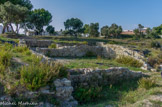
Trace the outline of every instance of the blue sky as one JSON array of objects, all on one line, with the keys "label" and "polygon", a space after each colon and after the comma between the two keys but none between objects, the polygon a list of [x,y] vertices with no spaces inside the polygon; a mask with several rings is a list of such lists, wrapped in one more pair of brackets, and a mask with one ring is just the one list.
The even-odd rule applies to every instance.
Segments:
[{"label": "blue sky", "polygon": [[145,26],[146,27],[150,27],[159,26],[162,22],[162,0],[31,0],[32,4],[34,5],[34,9],[37,8],[44,8],[50,12],[53,16],[53,22],[50,24],[54,26],[56,30],[64,29],[64,27],[63,22],[67,20],[66,19],[74,17],[82,20],[84,24],[88,24],[94,22],[99,22],[100,26],[101,27],[105,25],[109,25],[109,26],[113,23],[115,23],[122,26],[124,30],[125,29],[132,29],[136,28],[139,23]]}]

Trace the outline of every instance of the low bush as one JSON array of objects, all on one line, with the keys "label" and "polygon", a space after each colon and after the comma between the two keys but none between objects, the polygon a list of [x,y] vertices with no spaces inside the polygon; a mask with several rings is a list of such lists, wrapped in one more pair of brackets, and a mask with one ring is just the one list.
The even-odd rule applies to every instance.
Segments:
[{"label": "low bush", "polygon": [[162,62],[162,53],[161,53],[157,56],[158,60],[158,64],[161,64]]},{"label": "low bush", "polygon": [[13,47],[14,46],[8,43],[5,43],[1,48],[1,50],[8,51],[10,51]]},{"label": "low bush", "polygon": [[56,44],[54,43],[53,43],[49,46],[47,47],[51,49],[52,48],[57,48]]},{"label": "low bush", "polygon": [[139,61],[131,57],[127,56],[118,56],[120,57],[116,58],[116,61],[119,63],[123,64],[134,67],[141,67],[143,64]]},{"label": "low bush", "polygon": [[20,47],[16,47],[12,50],[15,52],[23,53],[30,50],[29,49],[27,46],[18,46]]},{"label": "low bush", "polygon": [[10,60],[11,62],[12,55],[10,51],[7,51],[3,49],[1,50],[0,51],[0,65],[4,65],[2,66],[7,67],[10,65]]},{"label": "low bush", "polygon": [[33,64],[38,64],[42,59],[42,58],[37,56],[33,54],[32,55],[28,57],[27,56],[25,60],[28,62],[32,63]]},{"label": "low bush", "polygon": [[85,57],[96,57],[97,55],[91,51],[87,51],[85,55]]},{"label": "low bush", "polygon": [[154,80],[150,78],[143,78],[139,80],[138,83],[138,84],[140,88],[149,89],[156,86],[156,84],[155,80]]},{"label": "low bush", "polygon": [[156,41],[152,41],[151,43],[151,47],[154,48],[161,48],[161,44],[160,43]]},{"label": "low bush", "polygon": [[102,97],[101,90],[102,92],[102,87],[92,87],[88,88],[81,87],[77,88],[74,92],[74,98],[81,103],[93,102]]},{"label": "low bush", "polygon": [[155,68],[162,63],[162,55],[160,54],[156,57],[149,57],[147,61],[147,62],[150,66]]},{"label": "low bush", "polygon": [[20,71],[20,76],[21,74],[20,80],[21,84],[25,85],[28,88],[26,89],[32,90],[36,90],[40,88],[41,87],[46,86],[46,85],[51,83],[57,78],[62,77],[66,77],[67,75],[66,71],[67,70],[63,69],[63,66],[59,64],[54,63],[50,64],[46,63],[36,63],[34,64],[30,64],[32,65],[22,67]]},{"label": "low bush", "polygon": [[87,45],[88,45],[88,42],[87,41],[83,41],[82,44]]},{"label": "low bush", "polygon": [[152,57],[149,57],[147,61],[147,62],[151,67],[155,67],[158,62],[156,58]]},{"label": "low bush", "polygon": [[28,56],[32,55],[32,52],[29,50],[28,50],[25,52],[23,53]]}]

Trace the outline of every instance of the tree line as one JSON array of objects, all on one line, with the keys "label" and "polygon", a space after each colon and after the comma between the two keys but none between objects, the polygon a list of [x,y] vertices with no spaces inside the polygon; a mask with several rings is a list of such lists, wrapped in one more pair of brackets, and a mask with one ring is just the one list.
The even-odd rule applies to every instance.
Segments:
[{"label": "tree line", "polygon": [[[0,0],[0,23],[2,23],[4,27],[2,33],[4,33],[6,28],[8,30],[9,26],[10,27],[13,33],[17,33],[18,34],[20,29],[24,29],[25,32],[32,30],[34,30],[35,31],[37,35],[39,35],[44,31],[44,27],[46,27],[46,31],[51,35],[55,33],[55,28],[51,25],[50,24],[52,21],[52,15],[49,11],[42,8],[40,9],[34,9],[33,11],[33,6],[30,0]],[[120,26],[114,23],[110,26],[107,25],[100,28],[99,25],[99,23],[97,23],[83,24],[83,23],[80,19],[76,18],[69,18],[71,19],[67,19],[64,23],[65,29],[63,32],[63,35],[68,35],[77,37],[80,35],[86,35],[90,37],[99,37],[100,35],[105,37],[106,38],[118,38],[118,36],[120,36],[122,32],[122,26]],[[140,23],[137,28],[133,31],[136,38],[156,38],[160,37],[157,35],[162,35],[162,25],[152,28],[154,29],[148,28],[145,33],[143,31],[144,25],[143,27]],[[16,29],[14,31],[13,25],[17,26],[16,27]]]},{"label": "tree line", "polygon": [[[6,28],[8,29],[10,27],[13,33],[19,33],[19,31],[21,28],[25,30],[25,32],[32,29],[38,34],[41,34],[39,33],[43,32],[43,27],[48,25],[47,30],[49,33],[53,33],[54,31],[54,27],[48,24],[53,21],[52,20],[52,16],[50,12],[49,11],[42,8],[43,9],[36,9],[32,10],[33,6],[30,0],[0,0],[0,23],[2,23],[4,27],[2,33],[4,33]],[[16,27],[16,30],[13,29],[13,25],[17,26]]]},{"label": "tree line", "polygon": [[160,38],[159,34],[160,35],[162,35],[162,25],[161,25],[157,27],[153,27],[152,29],[150,28],[145,29],[145,31],[143,31],[144,26],[140,24],[139,23],[138,28],[134,29],[133,31],[135,35],[134,37],[137,39],[142,38]]},{"label": "tree line", "polygon": [[[99,23],[92,23],[83,25],[83,23],[80,19],[76,18],[70,18],[72,19],[67,19],[64,23],[65,28],[64,35],[72,35],[76,37],[80,34],[88,35],[90,37],[98,37],[100,36],[99,27]],[[117,23],[116,25],[115,23],[110,26],[111,27],[107,26],[108,25],[102,27],[101,30],[101,35],[106,37],[107,38],[112,37],[116,38],[120,35],[122,31],[122,27],[117,25]]]},{"label": "tree line", "polygon": [[[33,30],[35,31],[37,35],[39,35],[45,30],[42,28],[46,27],[46,31],[50,33],[48,34],[53,34],[55,33],[55,29],[52,25],[48,25],[52,22],[52,16],[50,12],[49,11],[42,8],[43,9],[36,9],[32,10],[33,8],[33,6],[30,0],[0,0],[0,23],[2,23],[4,27],[2,33],[4,33],[6,28],[8,29],[10,27],[12,32],[18,34],[20,29],[24,29],[25,33],[28,31]],[[99,23],[94,23],[86,24],[84,25],[82,21],[80,19],[76,18],[70,18],[72,19],[68,19],[64,22],[65,30],[63,33],[65,35],[71,35],[76,37],[81,34],[83,34],[87,35],[91,37],[98,37],[100,33],[99,30]],[[104,34],[102,35],[108,37],[111,36],[116,36],[122,32],[122,29],[120,25],[118,29],[118,27],[116,24],[112,24],[112,25],[109,29],[103,28],[104,30],[101,29],[101,34]],[[16,27],[16,29],[14,31],[13,25],[17,26]]]}]

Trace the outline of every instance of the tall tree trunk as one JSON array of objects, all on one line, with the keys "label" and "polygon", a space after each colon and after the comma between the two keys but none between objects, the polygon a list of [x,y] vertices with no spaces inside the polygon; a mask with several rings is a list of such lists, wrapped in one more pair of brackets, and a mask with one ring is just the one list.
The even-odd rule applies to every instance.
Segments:
[{"label": "tall tree trunk", "polygon": [[16,25],[16,31],[17,35],[19,32],[19,28],[17,27],[19,27],[17,23]]},{"label": "tall tree trunk", "polygon": [[2,34],[6,33],[5,32],[5,30],[7,25],[5,23],[3,27]]},{"label": "tall tree trunk", "polygon": [[13,28],[12,24],[10,24],[12,32],[15,33]]},{"label": "tall tree trunk", "polygon": [[9,32],[9,26],[7,24],[7,32]]}]

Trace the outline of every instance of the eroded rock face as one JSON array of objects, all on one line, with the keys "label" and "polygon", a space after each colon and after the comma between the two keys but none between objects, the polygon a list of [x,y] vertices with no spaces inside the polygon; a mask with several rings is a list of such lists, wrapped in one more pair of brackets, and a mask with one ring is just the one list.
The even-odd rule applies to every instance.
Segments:
[{"label": "eroded rock face", "polygon": [[110,47],[113,51],[115,51],[116,54],[119,55],[129,56],[134,58],[138,60],[143,63],[145,63],[144,58],[144,56],[139,53],[139,52],[131,50],[125,47],[117,45],[113,45],[109,44],[106,46]]},{"label": "eroded rock face", "polygon": [[146,64],[145,57],[142,53],[141,55],[140,52],[132,50],[128,48],[121,46],[117,45],[113,45],[109,44],[106,46],[109,47],[115,52],[117,57],[122,55],[131,57],[141,62],[142,64],[143,62],[143,66],[140,68],[144,70],[154,71],[156,70],[153,70],[151,66],[147,63]]},{"label": "eroded rock face", "polygon": [[87,69],[75,69],[69,70],[70,74],[71,72],[70,79],[72,82],[72,84],[74,87],[75,88],[79,86],[84,86],[88,87],[92,85],[96,86],[101,85],[111,84],[115,83],[119,81],[126,80],[130,79],[139,78],[143,76],[142,72],[138,72],[130,71],[130,70],[126,68],[117,67],[113,67],[108,69],[103,70],[97,69],[99,70]]}]

